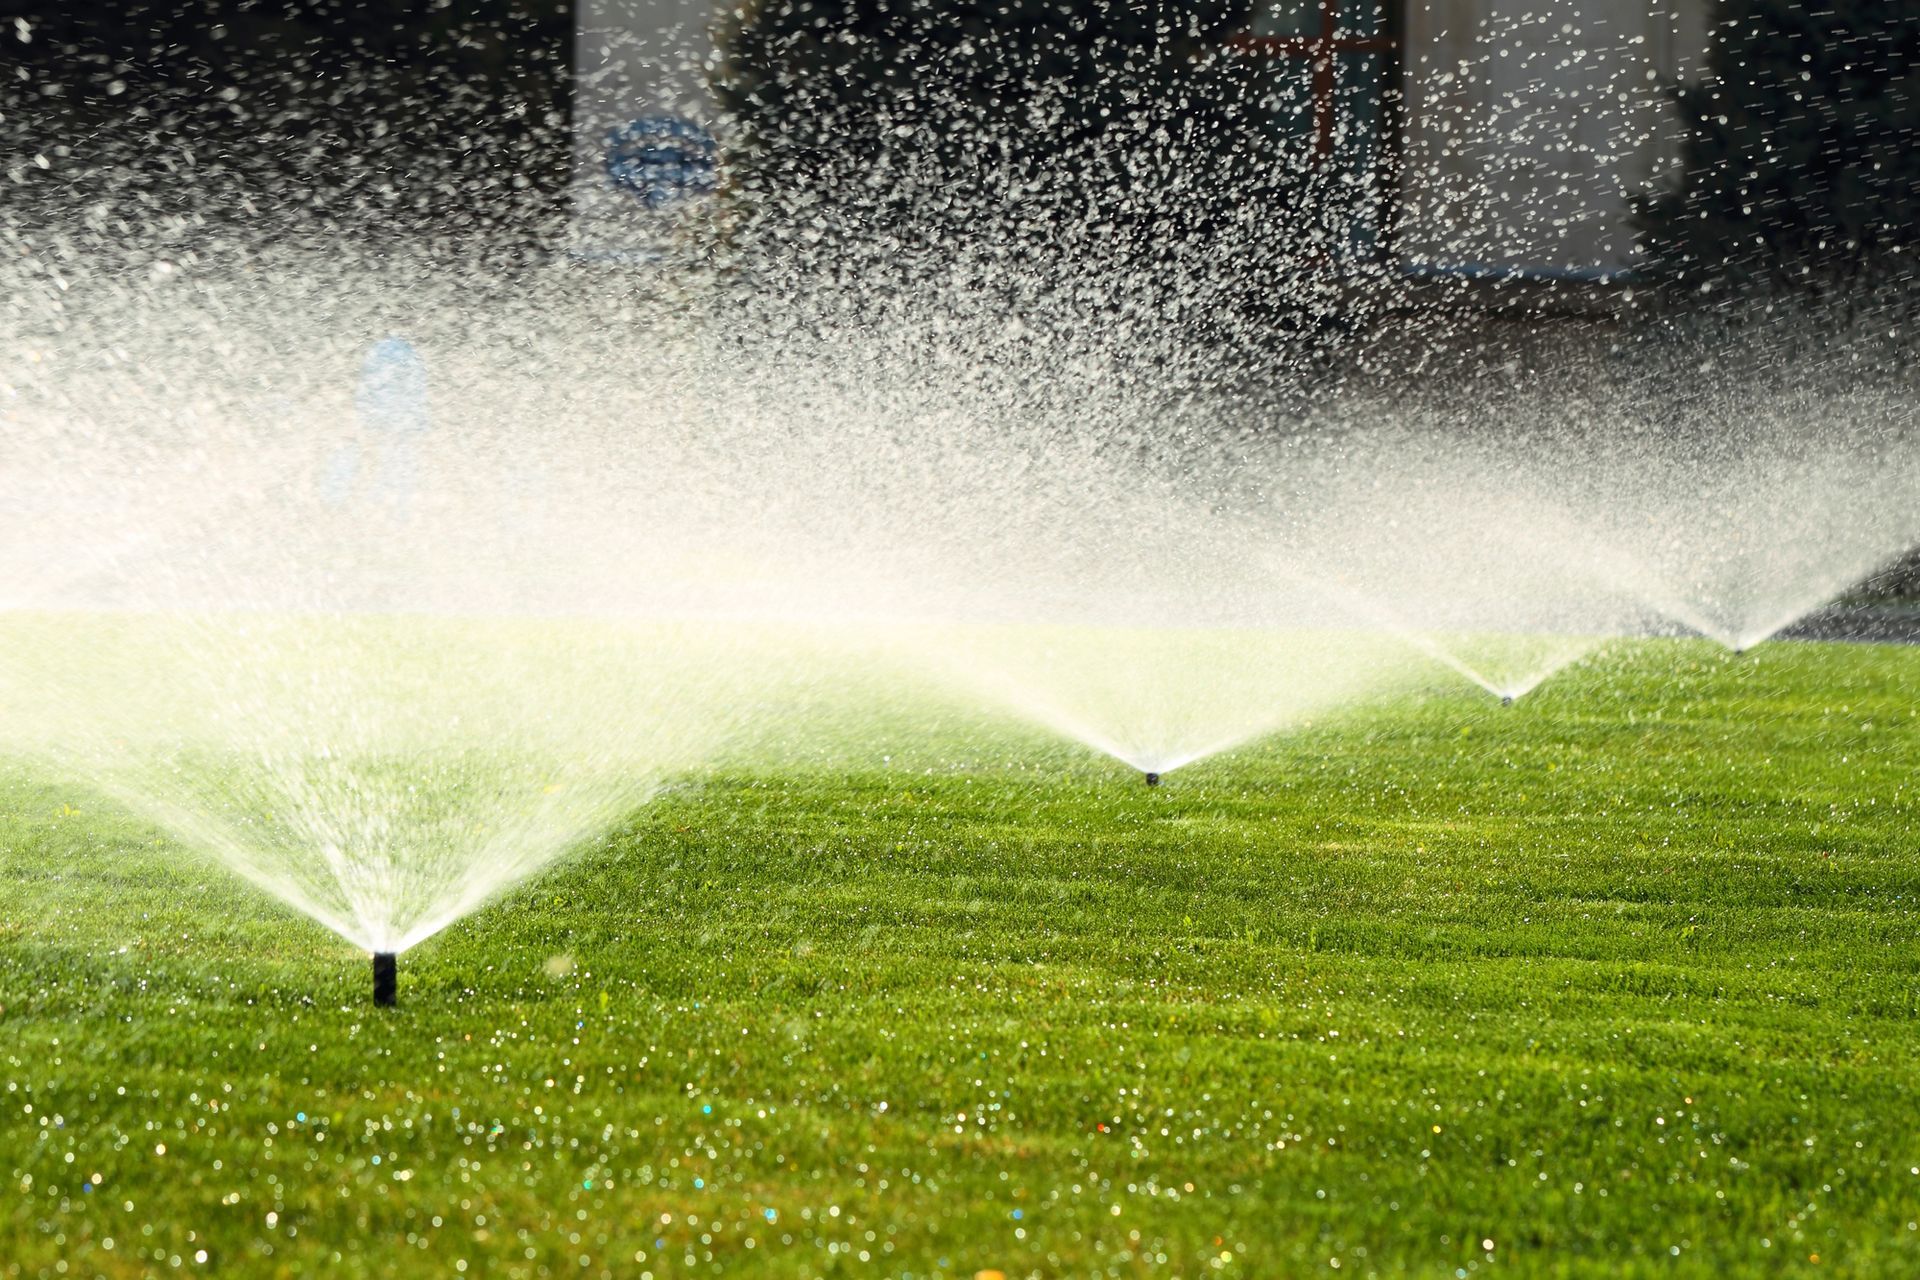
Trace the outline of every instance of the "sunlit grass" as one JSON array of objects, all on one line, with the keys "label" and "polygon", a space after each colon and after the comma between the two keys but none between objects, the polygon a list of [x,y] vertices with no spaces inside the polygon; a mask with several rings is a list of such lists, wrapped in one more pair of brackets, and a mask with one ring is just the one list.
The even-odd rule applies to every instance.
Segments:
[{"label": "sunlit grass", "polygon": [[1305,1274],[1535,1275],[1912,1274],[1920,1270],[1920,863],[1913,823],[1920,652],[1778,643],[1734,659],[1703,643],[1613,647],[1508,707],[1466,686],[1346,714],[1187,768],[1153,791],[1123,766],[1014,726],[979,727],[947,710],[842,707],[802,749],[682,782],[600,841],[403,957],[399,1010],[369,1008],[366,956],[74,786],[18,773],[0,797],[0,1274],[134,1275],[199,1267],[234,1274],[644,1275]]}]

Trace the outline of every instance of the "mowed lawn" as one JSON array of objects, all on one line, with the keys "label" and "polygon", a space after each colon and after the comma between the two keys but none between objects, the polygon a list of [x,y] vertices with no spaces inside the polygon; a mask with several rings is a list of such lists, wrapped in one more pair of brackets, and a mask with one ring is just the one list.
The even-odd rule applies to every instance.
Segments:
[{"label": "mowed lawn", "polygon": [[575,1276],[795,1275],[1920,1276],[1920,651],[1779,642],[1737,659],[1705,644],[1663,641],[1606,650],[1509,709],[1466,688],[1356,711],[1185,769],[1152,791],[1122,768],[1006,722],[988,729],[900,707],[792,757],[685,781],[616,832],[401,958],[401,1008],[370,1008],[367,958],[70,783],[14,768],[0,804],[0,1275]]}]

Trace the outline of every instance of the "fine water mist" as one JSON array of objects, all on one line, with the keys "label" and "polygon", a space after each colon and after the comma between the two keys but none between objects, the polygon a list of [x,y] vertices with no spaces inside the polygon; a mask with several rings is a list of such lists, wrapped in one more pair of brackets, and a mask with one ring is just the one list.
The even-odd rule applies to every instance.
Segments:
[{"label": "fine water mist", "polygon": [[[1678,337],[1625,307],[1544,342],[1460,312],[1441,318],[1313,197],[1370,218],[1380,191],[1339,188],[1318,165],[1347,140],[1244,125],[1252,104],[1306,111],[1251,62],[1143,27],[1114,35],[1115,78],[1091,99],[1049,82],[1003,112],[956,80],[822,110],[787,135],[761,109],[814,72],[769,43],[764,77],[743,76],[712,202],[627,259],[577,261],[548,223],[435,225],[434,234],[362,236],[354,216],[306,210],[293,183],[236,196],[241,174],[119,194],[106,163],[74,174],[69,191],[20,169],[35,197],[0,214],[0,491],[0,745],[90,785],[369,951],[402,951],[719,760],[805,750],[794,705],[923,695],[917,681],[840,683],[847,660],[920,676],[1157,776],[1350,708],[1443,683],[1513,701],[1614,638],[1693,631],[1744,649],[1818,608],[1920,543],[1910,360],[1882,331],[1762,314]],[[993,85],[1031,69],[1020,43],[964,50]],[[1179,112],[1134,101],[1146,76]]]},{"label": "fine water mist", "polygon": [[53,764],[371,952],[401,952],[632,811],[679,770],[706,757],[726,730],[701,682],[714,679],[707,638],[684,629],[497,619],[169,611],[161,613],[12,615],[2,626],[8,734]]},{"label": "fine water mist", "polygon": [[[779,309],[760,292],[736,308],[722,279],[698,306],[568,264],[463,278],[423,260],[377,267],[283,250],[64,300],[58,327],[11,336],[8,554],[4,718],[14,748],[50,760],[370,950],[401,950],[613,823],[658,787],[746,739],[773,750],[804,727],[759,722],[771,682],[809,679],[823,634],[912,667],[1152,775],[1449,673],[1511,701],[1609,638],[1688,627],[1743,648],[1823,603],[1913,543],[1914,474],[1891,399],[1862,382],[1848,396],[1717,393],[1721,415],[1745,406],[1755,421],[1732,447],[1644,429],[1649,402],[1573,361],[1475,399],[1356,383],[1294,406],[1142,374],[1138,347],[1115,352],[1051,311],[1043,329],[991,312],[978,269],[850,315],[840,286]],[[1817,418],[1833,447],[1809,452],[1805,424]]]}]

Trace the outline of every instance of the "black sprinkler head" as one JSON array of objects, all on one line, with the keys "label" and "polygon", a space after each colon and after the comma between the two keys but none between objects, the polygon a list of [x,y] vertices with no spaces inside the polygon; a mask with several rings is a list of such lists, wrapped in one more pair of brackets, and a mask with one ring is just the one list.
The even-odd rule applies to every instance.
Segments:
[{"label": "black sprinkler head", "polygon": [[375,952],[373,956],[373,1000],[375,1005],[381,1007],[394,1007],[397,1003],[397,965],[395,952]]},{"label": "black sprinkler head", "polygon": [[1503,706],[1510,706],[1514,704],[1515,696],[1511,694],[1507,694],[1501,696],[1501,702]]},{"label": "black sprinkler head", "polygon": [[1161,776],[1158,772],[1150,771],[1145,772],[1145,781],[1147,786],[1151,787],[1160,786]]}]

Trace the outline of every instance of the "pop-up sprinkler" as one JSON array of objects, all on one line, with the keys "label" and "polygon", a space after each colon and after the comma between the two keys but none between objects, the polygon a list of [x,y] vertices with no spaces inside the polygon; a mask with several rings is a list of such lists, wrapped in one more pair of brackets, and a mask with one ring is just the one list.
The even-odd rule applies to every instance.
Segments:
[{"label": "pop-up sprinkler", "polygon": [[1501,696],[1501,704],[1504,706],[1512,706],[1516,700],[1514,694],[1506,694]]},{"label": "pop-up sprinkler", "polygon": [[397,1003],[397,959],[394,952],[375,952],[373,956],[373,1001],[376,1006],[393,1008]]},{"label": "pop-up sprinkler", "polygon": [[1147,771],[1144,776],[1146,785],[1150,787],[1155,787],[1160,785],[1161,779],[1160,773],[1153,771]]}]

